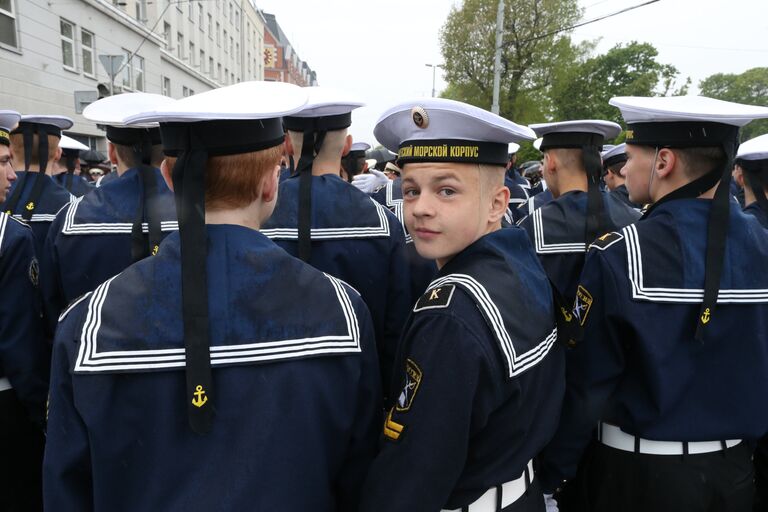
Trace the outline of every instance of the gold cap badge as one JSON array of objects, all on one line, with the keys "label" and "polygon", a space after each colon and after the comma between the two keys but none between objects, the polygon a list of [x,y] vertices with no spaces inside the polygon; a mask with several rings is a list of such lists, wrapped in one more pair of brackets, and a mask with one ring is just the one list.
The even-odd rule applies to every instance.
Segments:
[{"label": "gold cap badge", "polygon": [[412,118],[417,127],[424,129],[428,128],[429,122],[429,117],[426,111],[422,106],[416,106],[411,109]]}]

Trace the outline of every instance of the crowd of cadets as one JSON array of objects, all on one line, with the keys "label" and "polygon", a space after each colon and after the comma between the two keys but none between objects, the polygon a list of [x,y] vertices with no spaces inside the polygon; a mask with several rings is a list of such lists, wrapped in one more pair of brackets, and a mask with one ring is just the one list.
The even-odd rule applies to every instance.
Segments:
[{"label": "crowd of cadets", "polygon": [[[768,110],[700,97],[613,98],[627,125],[624,144],[608,145],[623,132],[619,124],[597,120],[573,120],[524,126],[470,105],[444,99],[419,99],[394,106],[380,117],[374,132],[380,148],[351,140],[351,112],[364,104],[340,91],[252,81],[180,100],[140,92],[105,98],[85,108],[84,117],[105,127],[113,172],[96,186],[77,175],[83,145],[61,133],[74,124],[67,117],[0,111],[0,285],[6,292],[0,311],[0,509],[11,511],[159,510],[570,511],[646,510],[727,511],[768,510],[768,335],[768,134],[739,144],[739,127],[768,115]],[[514,159],[520,143],[535,140],[543,160],[527,167],[537,179],[528,181]]]}]

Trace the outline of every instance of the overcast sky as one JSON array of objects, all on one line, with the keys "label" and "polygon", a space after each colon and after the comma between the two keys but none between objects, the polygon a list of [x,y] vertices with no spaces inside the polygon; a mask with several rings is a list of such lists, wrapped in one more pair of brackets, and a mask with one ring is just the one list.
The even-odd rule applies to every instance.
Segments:
[{"label": "overcast sky", "polygon": [[[390,0],[386,2],[369,0],[256,0],[258,7],[275,16],[299,55],[317,74],[319,84],[349,91],[366,102],[368,106],[354,111],[351,132],[355,140],[377,145],[372,134],[377,117],[389,107],[404,100],[432,95],[432,69],[425,64],[441,63],[439,32],[451,7],[462,0]],[[659,51],[659,62],[673,64],[681,71],[682,77],[691,76],[694,94],[699,80],[715,73],[740,73],[750,68],[768,66],[768,0],[661,0],[656,3],[577,29],[572,34],[576,40],[601,39],[596,51],[602,54],[616,44],[634,40],[652,43]],[[648,0],[578,0],[585,9],[584,20],[590,20]],[[445,84],[438,68],[436,75],[437,94]]]}]

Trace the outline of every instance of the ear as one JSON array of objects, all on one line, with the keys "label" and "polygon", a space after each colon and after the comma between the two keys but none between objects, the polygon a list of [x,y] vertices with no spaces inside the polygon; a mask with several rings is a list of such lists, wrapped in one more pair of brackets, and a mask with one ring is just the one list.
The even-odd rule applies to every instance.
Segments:
[{"label": "ear", "polygon": [[670,174],[678,168],[678,158],[675,152],[668,148],[661,148],[658,152],[656,160],[653,165],[657,176],[661,179],[664,179],[670,176]]},{"label": "ear", "polygon": [[[173,187],[172,176],[172,169],[168,169],[167,159],[162,160],[160,168],[161,174],[166,184],[171,191],[175,190]],[[112,145],[110,145],[110,150],[112,149]]]},{"label": "ear", "polygon": [[733,170],[732,172],[732,176],[738,185],[742,190],[745,186],[743,171],[740,166],[736,165],[735,165]]},{"label": "ear", "polygon": [[63,152],[61,147],[57,147],[56,155],[55,156],[54,161],[56,161],[60,160]]},{"label": "ear", "polygon": [[353,140],[352,136],[348,134],[345,139],[345,143],[342,154],[342,157],[347,155],[351,149],[351,146],[353,142]]},{"label": "ear", "polygon": [[275,200],[279,185],[279,176],[280,168],[278,164],[274,168],[273,172],[269,173],[263,178],[261,186],[261,198],[264,203],[269,203]]},{"label": "ear", "polygon": [[112,164],[117,165],[118,163],[117,153],[114,145],[110,142],[108,142],[108,156],[109,160]]},{"label": "ear", "polygon": [[495,189],[490,198],[489,222],[495,224],[500,222],[507,210],[510,196],[510,191],[506,186],[502,185]]},{"label": "ear", "polygon": [[286,132],[285,135],[285,140],[284,144],[285,148],[285,152],[286,156],[293,156],[294,154],[294,146],[293,146],[291,138],[288,132]]}]

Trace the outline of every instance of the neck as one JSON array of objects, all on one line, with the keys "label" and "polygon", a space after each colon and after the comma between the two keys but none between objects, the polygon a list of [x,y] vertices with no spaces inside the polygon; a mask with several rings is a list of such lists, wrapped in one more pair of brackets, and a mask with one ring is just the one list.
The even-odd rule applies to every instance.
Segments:
[{"label": "neck", "polygon": [[317,158],[313,161],[312,170],[312,176],[319,176],[331,174],[338,175],[341,167],[341,159],[317,159]]},{"label": "neck", "polygon": [[259,202],[255,202],[250,205],[242,208],[222,210],[206,211],[205,218],[206,224],[229,224],[243,226],[256,230],[260,230],[261,220],[261,206]]},{"label": "neck", "polygon": [[[28,172],[39,173],[40,171],[40,166],[36,164],[32,165],[30,165],[28,169],[25,170]],[[49,162],[46,167],[46,171],[45,174],[51,176],[53,173],[53,162]]]},{"label": "neck", "polygon": [[558,177],[558,197],[568,192],[577,191],[581,191],[586,192],[588,188],[587,175],[583,172],[575,173],[561,172]]}]

